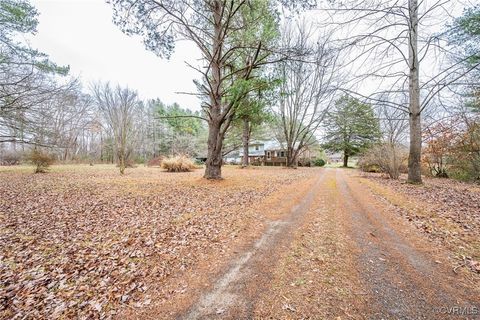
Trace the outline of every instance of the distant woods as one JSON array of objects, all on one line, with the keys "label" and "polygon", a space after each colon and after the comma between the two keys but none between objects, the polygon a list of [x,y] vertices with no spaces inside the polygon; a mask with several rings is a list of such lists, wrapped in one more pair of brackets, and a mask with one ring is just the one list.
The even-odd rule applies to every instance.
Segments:
[{"label": "distant woods", "polygon": [[[126,34],[140,36],[146,48],[162,58],[169,58],[178,40],[187,40],[195,44],[202,58],[186,65],[198,74],[195,81],[199,106],[166,105],[159,99],[143,101],[133,88],[118,86],[115,82],[87,84],[68,76],[69,67],[56,65],[44,54],[21,41],[22,35],[35,34],[38,23],[38,11],[26,0],[0,0],[0,162],[16,163],[33,150],[42,150],[62,162],[117,163],[122,174],[128,166],[172,155],[184,155],[206,161],[204,178],[220,180],[225,157],[242,149],[246,153],[252,140],[276,140],[285,152],[288,166],[295,167],[299,155],[308,148],[321,146],[331,154],[342,152],[346,166],[351,156],[362,157],[362,167],[385,172],[393,179],[406,172],[411,183],[421,183],[423,174],[461,177],[471,181],[480,177],[480,159],[478,147],[480,51],[480,10],[478,5],[464,8],[454,1],[381,0],[359,0],[320,2],[311,1],[255,0],[197,0],[165,1],[143,0],[109,0],[115,24]],[[246,156],[241,165],[250,165]],[[450,132],[440,132],[453,124]]]}]

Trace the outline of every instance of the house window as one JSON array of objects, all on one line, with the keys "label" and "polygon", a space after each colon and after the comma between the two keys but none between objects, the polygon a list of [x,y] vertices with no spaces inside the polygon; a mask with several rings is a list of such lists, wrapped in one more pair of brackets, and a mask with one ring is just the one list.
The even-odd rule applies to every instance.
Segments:
[{"label": "house window", "polygon": [[285,152],[283,151],[280,152],[280,157],[285,157]]},{"label": "house window", "polygon": [[255,150],[258,151],[259,150],[259,146],[255,146]]},{"label": "house window", "polygon": [[269,151],[267,151],[267,159],[271,159],[271,152]]}]

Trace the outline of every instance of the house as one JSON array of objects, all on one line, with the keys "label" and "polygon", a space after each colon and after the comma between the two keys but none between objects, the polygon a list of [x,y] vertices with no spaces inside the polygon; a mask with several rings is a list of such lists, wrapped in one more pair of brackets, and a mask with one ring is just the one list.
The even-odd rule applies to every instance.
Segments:
[{"label": "house", "polygon": [[286,148],[282,144],[275,141],[266,141],[264,147],[265,152],[264,157],[264,165],[271,166],[286,166],[287,162],[287,152]]},{"label": "house", "polygon": [[227,155],[223,157],[223,162],[226,164],[240,164],[242,159],[239,155],[239,150],[234,150]]},{"label": "house", "polygon": [[[253,164],[257,164],[259,165],[263,162],[265,155],[265,143],[261,141],[251,141],[249,144],[249,148],[248,153],[249,163]],[[238,153],[239,161],[241,163],[243,159],[244,153],[243,148],[241,148]]]},{"label": "house", "polygon": [[343,152],[326,152],[327,162],[332,164],[339,163],[343,162]]},{"label": "house", "polygon": [[[287,162],[287,152],[286,147],[276,141],[252,141],[249,145],[249,149],[248,153],[249,161],[252,165],[279,166],[286,166]],[[297,162],[297,166],[310,166],[311,159],[314,157],[310,149],[306,148],[306,149],[302,151]],[[239,150],[239,155],[240,159],[243,159],[244,154],[243,150]]]}]

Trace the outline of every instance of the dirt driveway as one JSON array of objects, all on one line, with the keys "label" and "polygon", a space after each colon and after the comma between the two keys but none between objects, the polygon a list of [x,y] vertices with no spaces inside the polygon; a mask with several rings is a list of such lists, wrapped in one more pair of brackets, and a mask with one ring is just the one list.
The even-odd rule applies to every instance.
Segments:
[{"label": "dirt driveway", "polygon": [[326,169],[319,173],[317,180],[299,202],[283,218],[269,222],[264,232],[225,266],[223,272],[211,280],[210,289],[201,292],[195,302],[188,308],[176,316],[180,319],[252,319],[256,318],[289,319],[480,319],[480,282],[454,273],[448,260],[449,252],[440,246],[432,244],[407,221],[391,212],[385,204],[378,201],[367,187],[348,170]]}]

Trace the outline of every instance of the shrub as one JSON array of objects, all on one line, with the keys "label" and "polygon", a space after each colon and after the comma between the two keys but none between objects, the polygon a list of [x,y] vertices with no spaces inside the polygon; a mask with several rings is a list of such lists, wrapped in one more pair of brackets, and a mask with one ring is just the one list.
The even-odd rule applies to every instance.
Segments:
[{"label": "shrub", "polygon": [[386,143],[381,143],[371,147],[371,148],[364,152],[358,163],[358,165],[362,171],[369,172],[380,172],[388,174],[391,179],[398,179],[401,172],[406,172],[408,155],[406,148],[400,145],[394,145]]},{"label": "shrub", "polygon": [[54,163],[54,158],[46,153],[43,152],[38,150],[33,150],[29,156],[29,161],[36,167],[34,173],[43,173],[47,172],[48,168]]},{"label": "shrub", "polygon": [[449,167],[449,176],[455,179],[465,181],[475,182],[480,183],[480,148],[475,152],[466,152],[463,150],[459,152],[454,152],[451,159],[449,159],[451,163]]},{"label": "shrub", "polygon": [[[205,164],[205,160],[202,158],[196,158],[194,162],[196,166],[201,166]],[[238,164],[237,162],[236,164]]]},{"label": "shrub", "polygon": [[445,178],[450,177],[460,180],[480,182],[480,122],[477,120],[466,121],[462,118],[455,118],[450,120],[439,123],[426,130],[425,137],[426,145],[423,156],[424,172],[432,176],[441,177]]},{"label": "shrub", "polygon": [[360,157],[358,162],[357,164],[361,171],[366,172],[379,173],[383,172],[382,171],[376,160],[371,156],[365,153]]},{"label": "shrub", "polygon": [[472,181],[479,183],[480,181],[480,121],[467,124],[466,130],[462,134],[458,136],[455,144],[452,149],[452,170],[453,176],[463,180]]},{"label": "shrub", "polygon": [[178,155],[180,156],[174,156],[163,159],[161,167],[169,172],[188,172],[195,168],[196,168],[194,163],[191,159],[186,156],[182,155]]},{"label": "shrub", "polygon": [[322,167],[326,164],[325,160],[321,158],[318,158],[313,161],[314,166],[317,166]]},{"label": "shrub", "polygon": [[422,163],[426,170],[423,170],[430,176],[445,178],[448,178],[447,167],[452,150],[452,146],[459,133],[451,129],[458,127],[458,124],[454,122],[441,122],[426,128],[423,134],[423,139],[426,143],[422,156]]},{"label": "shrub", "polygon": [[13,152],[9,152],[0,156],[0,165],[7,166],[11,166],[20,164],[21,159],[21,155],[19,153]]}]

